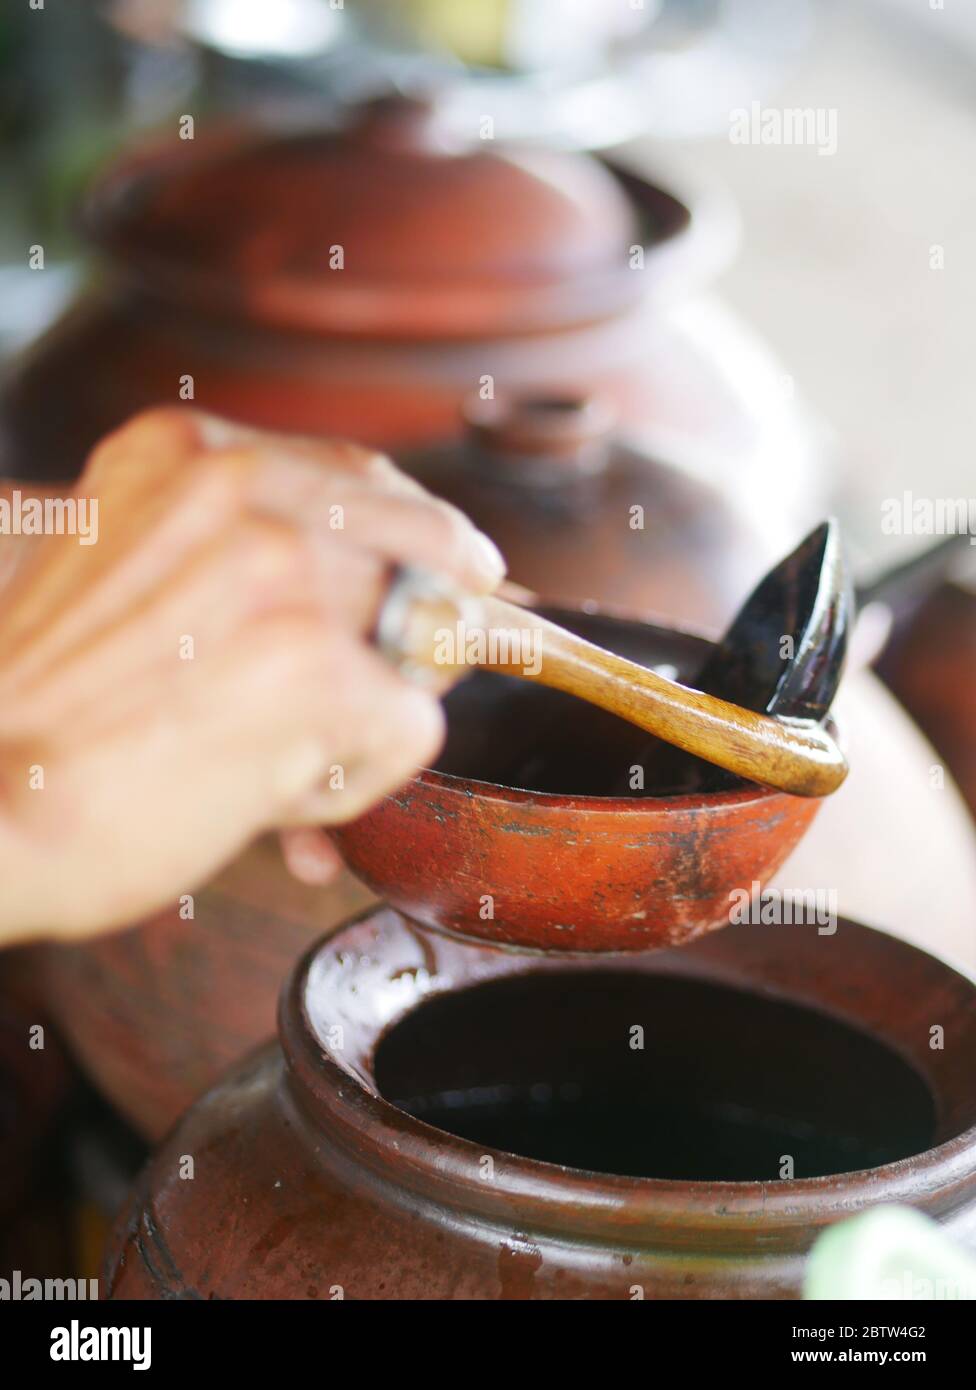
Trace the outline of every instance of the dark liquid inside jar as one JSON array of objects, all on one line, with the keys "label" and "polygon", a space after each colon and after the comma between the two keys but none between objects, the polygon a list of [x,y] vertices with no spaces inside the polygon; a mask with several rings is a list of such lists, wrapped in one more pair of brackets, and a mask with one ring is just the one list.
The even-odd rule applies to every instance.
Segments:
[{"label": "dark liquid inside jar", "polygon": [[909,1157],[931,1146],[935,1124],[934,1105],[925,1083],[905,1061],[873,1037],[814,1011],[729,988],[679,978],[574,972],[497,981],[433,999],[402,1020],[381,1040],[374,1063],[380,1094],[418,1119],[486,1149],[607,1174],[688,1181],[770,1181],[845,1173]]}]

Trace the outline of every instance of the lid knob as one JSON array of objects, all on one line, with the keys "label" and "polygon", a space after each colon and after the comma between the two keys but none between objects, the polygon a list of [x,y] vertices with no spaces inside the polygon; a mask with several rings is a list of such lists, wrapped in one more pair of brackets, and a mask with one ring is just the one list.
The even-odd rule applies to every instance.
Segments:
[{"label": "lid knob", "polygon": [[510,469],[528,483],[560,482],[603,473],[609,460],[615,414],[606,401],[582,393],[506,397],[486,402],[479,397],[467,403],[464,412],[470,442],[476,456],[495,467]]},{"label": "lid knob", "polygon": [[358,109],[347,133],[357,146],[395,152],[436,153],[447,146],[438,116],[437,104],[434,96],[388,92],[365,101]]}]

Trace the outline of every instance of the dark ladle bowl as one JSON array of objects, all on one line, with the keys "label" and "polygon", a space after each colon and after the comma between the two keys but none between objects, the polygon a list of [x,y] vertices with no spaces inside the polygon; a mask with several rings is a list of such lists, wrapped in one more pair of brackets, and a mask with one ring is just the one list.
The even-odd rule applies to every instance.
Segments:
[{"label": "dark ladle bowl", "polygon": [[[448,739],[437,768],[424,770],[362,818],[333,832],[348,865],[373,891],[418,923],[455,934],[529,949],[589,952],[639,950],[676,945],[729,922],[732,892],[767,882],[795,847],[819,808],[819,801],[780,793],[703,769],[700,786],[674,795],[663,788],[612,796],[601,794],[647,754],[647,734],[570,696],[509,677],[479,671],[447,695]],[[678,679],[691,684],[713,645],[700,636],[609,615],[548,607],[545,616],[620,654],[653,666],[670,666]]]}]

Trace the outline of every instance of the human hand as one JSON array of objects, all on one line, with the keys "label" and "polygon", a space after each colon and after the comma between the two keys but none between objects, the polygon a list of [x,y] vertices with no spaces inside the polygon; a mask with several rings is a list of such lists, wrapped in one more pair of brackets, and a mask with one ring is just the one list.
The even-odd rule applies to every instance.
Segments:
[{"label": "human hand", "polygon": [[413,686],[368,641],[394,567],[413,564],[436,569],[472,593],[492,591],[504,575],[498,551],[461,514],[431,497],[381,456],[354,445],[262,435],[183,408],[145,412],[107,438],[94,451],[75,491],[98,501],[98,544],[84,546],[72,535],[42,536],[0,594],[0,940],[45,933],[72,936],[130,922],[195,888],[262,830],[286,826],[286,857],[303,877],[321,878],[331,865],[315,827],[353,818],[436,756],[444,734],[438,690]]}]

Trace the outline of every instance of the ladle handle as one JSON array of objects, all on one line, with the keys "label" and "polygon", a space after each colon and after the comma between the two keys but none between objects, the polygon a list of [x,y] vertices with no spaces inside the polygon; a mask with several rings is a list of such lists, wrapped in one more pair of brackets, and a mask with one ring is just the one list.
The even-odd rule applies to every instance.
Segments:
[{"label": "ladle handle", "polygon": [[[822,798],[837,789],[847,775],[847,762],[829,731],[813,721],[789,719],[758,713],[676,683],[640,665],[605,650],[543,618],[497,596],[480,599],[483,643],[474,645],[475,660],[486,669],[524,679],[569,693],[612,713],[678,747],[746,779],[796,795]],[[426,624],[423,598],[411,607],[409,658],[414,665],[439,665],[434,651],[444,649],[444,603],[432,603]]]},{"label": "ladle handle", "polygon": [[623,718],[670,743],[742,777],[796,795],[819,797],[835,791],[847,775],[847,762],[829,731],[811,720],[794,720],[758,713],[681,685],[640,665],[601,648],[539,616],[493,596],[482,601],[488,628],[497,630],[534,628],[541,633],[542,654],[537,673],[527,674],[522,664],[494,662],[489,668],[568,692]]}]

